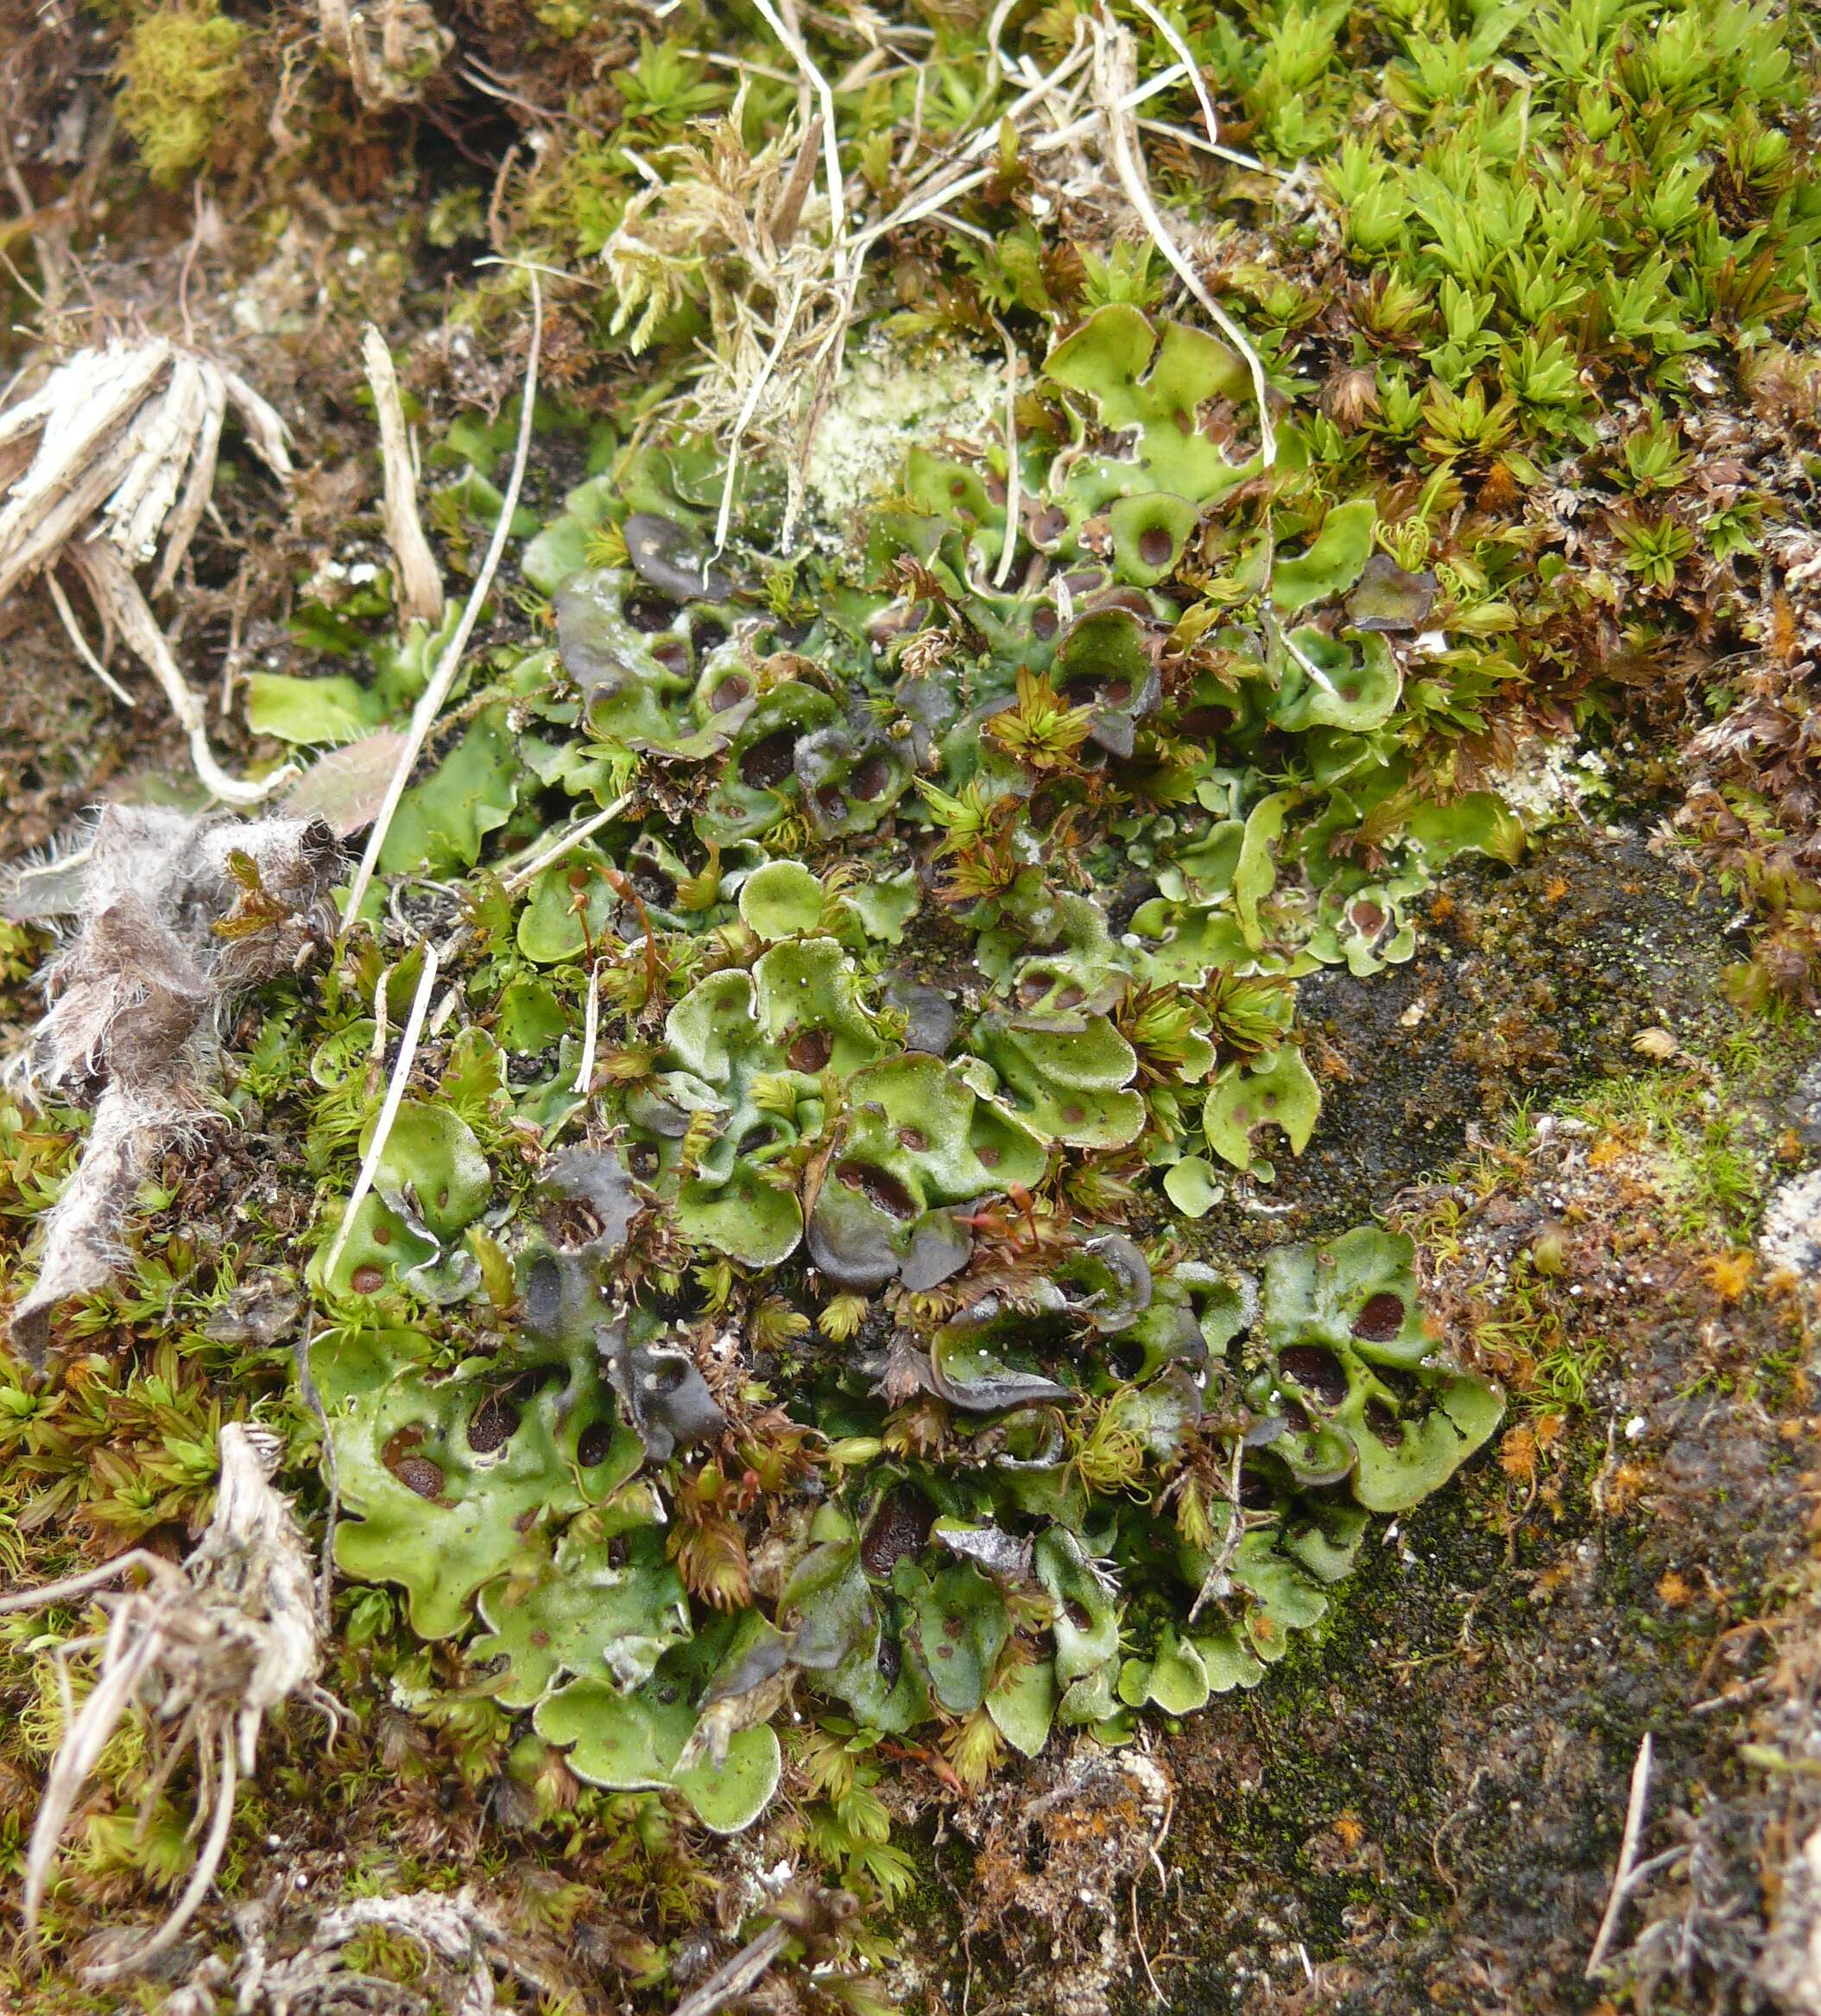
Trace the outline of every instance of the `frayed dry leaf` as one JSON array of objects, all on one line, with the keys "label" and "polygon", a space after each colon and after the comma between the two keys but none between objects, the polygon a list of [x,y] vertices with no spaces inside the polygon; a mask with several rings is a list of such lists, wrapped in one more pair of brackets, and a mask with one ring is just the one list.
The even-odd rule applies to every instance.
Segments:
[{"label": "frayed dry leaf", "polygon": [[380,331],[369,323],[363,335],[363,357],[380,428],[384,482],[383,511],[387,536],[397,563],[399,579],[399,619],[402,625],[420,618],[433,629],[442,622],[445,600],[441,578],[422,527],[417,504],[417,473],[391,354]]},{"label": "frayed dry leaf", "polygon": [[326,896],[339,856],[326,825],[298,818],[208,821],[164,810],[107,807],[88,839],[46,869],[18,875],[4,907],[15,913],[75,918],[78,932],[43,979],[50,1008],[36,1029],[25,1073],[30,1081],[94,1109],[82,1161],[45,1221],[40,1278],[13,1312],[10,1329],[29,1354],[42,1353],[52,1310],[69,1296],[103,1286],[117,1268],[124,1217],[152,1154],[200,1125],[217,1059],[217,1011],[239,992],[296,964],[334,926]]},{"label": "frayed dry leaf", "polygon": [[320,818],[339,838],[345,838],[370,825],[383,803],[386,790],[406,744],[406,736],[395,730],[380,730],[327,752],[294,780],[284,797],[285,810],[299,818]]},{"label": "frayed dry leaf", "polygon": [[[212,496],[221,428],[231,407],[254,450],[281,480],[292,474],[281,416],[244,379],[207,357],[161,339],[81,350],[56,370],[39,389],[0,415],[0,600],[25,580],[68,558],[80,572],[109,638],[117,631],[158,679],[188,736],[198,775],[214,795],[230,803],[254,803],[281,780],[247,784],[228,778],[209,749],[203,711],[131,570],[157,559],[154,595],[172,586]],[[66,595],[51,576],[54,601],[79,654],[105,679],[105,666],[81,634]]]}]

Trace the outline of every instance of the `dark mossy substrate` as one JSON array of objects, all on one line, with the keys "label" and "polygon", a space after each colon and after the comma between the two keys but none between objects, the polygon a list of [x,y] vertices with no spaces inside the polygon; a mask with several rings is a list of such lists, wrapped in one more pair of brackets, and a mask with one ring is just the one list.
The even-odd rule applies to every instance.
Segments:
[{"label": "dark mossy substrate", "polygon": [[[1762,1640],[1734,1627],[1782,1607],[1805,1558],[1805,1446],[1783,1419],[1802,1406],[1793,1305],[1751,1295],[1724,1304],[1699,1270],[1698,1240],[1641,1273],[1635,1260],[1598,1262],[1599,1224],[1584,1226],[1587,1330],[1606,1346],[1584,1406],[1571,1410],[1545,1491],[1507,1474],[1489,1450],[1457,1485],[1375,1536],[1330,1615],[1253,1694],[1218,1699],[1159,1745],[1177,1800],[1165,1851],[1170,1882],[1141,1881],[1138,1917],[1152,1969],[1171,2011],[1567,2012],[1596,2010],[1625,1980],[1584,1981],[1617,1855],[1631,1767],[1644,1731],[1656,1737],[1649,1850],[1673,1842],[1684,1818],[1726,1804],[1744,1917],[1762,1913],[1753,1876],[1777,1803],[1737,1760],[1738,1711],[1689,1712],[1758,1668]],[[1264,1244],[1450,1192],[1442,1179],[1476,1140],[1497,1138],[1515,1099],[1540,1112],[1604,1080],[1650,1071],[1632,1041],[1644,1028],[1669,1028],[1691,1059],[1711,1058],[1741,1025],[1719,983],[1737,953],[1732,904],[1646,838],[1648,818],[1632,807],[1617,825],[1558,826],[1514,869],[1479,868],[1451,880],[1415,959],[1365,981],[1327,974],[1305,984],[1305,1014],[1332,1047],[1318,1137],[1266,1194],[1290,1217],[1216,1213],[1221,1244]],[[971,2014],[1048,2006],[1072,1962],[1065,1942],[1046,1967],[1016,1935],[1021,1973],[977,1934],[971,1940]],[[1788,1119],[1792,1090],[1815,1046],[1812,1021],[1723,1090],[1767,1141]],[[1658,2011],[1761,2007],[1748,1983],[1704,1967],[1655,1988]],[[1496,1212],[1520,1227],[1548,1223],[1559,1198],[1527,1194],[1521,1176],[1495,1192]],[[939,1956],[955,1926],[939,1912],[914,1941],[932,1979],[960,1981],[961,1962]],[[951,1842],[927,1903],[965,1889],[970,1858]],[[1158,2007],[1135,1956],[1115,2002],[1134,2012]]]},{"label": "dark mossy substrate", "polygon": [[[1657,1811],[1701,1805],[1709,1786],[1740,1781],[1735,1722],[1687,1713],[1730,1678],[1702,1671],[1722,1621],[1705,1605],[1693,1615],[1666,1609],[1656,1586],[1666,1571],[1729,1590],[1734,1615],[1754,1615],[1767,1582],[1797,1558],[1799,1528],[1788,1448],[1717,1394],[1673,1406],[1674,1360],[1698,1349],[1699,1324],[1666,1314],[1660,1355],[1621,1404],[1663,1406],[1643,1457],[1657,1473],[1648,1507],[1603,1524],[1590,1513],[1582,1480],[1560,1517],[1521,1526],[1509,1553],[1496,1530],[1504,1481],[1481,1475],[1457,1498],[1424,1507],[1367,1561],[1327,1635],[1246,1701],[1203,1716],[1169,1747],[1181,1803],[1173,1849],[1181,1889],[1151,1921],[1193,1957],[1170,1978],[1172,2005],[1185,2011],[1247,2006],[1263,1974],[1286,1992],[1306,1984],[1297,1941],[1319,1971],[1326,2008],[1379,2013],[1410,2008],[1556,2012],[1593,2008],[1604,1990],[1582,1981],[1613,1873],[1633,1759],[1645,1729],[1655,1732]],[[1577,1438],[1583,1469],[1604,1453],[1591,1422]],[[1709,2007],[1704,1994],[1659,2006]]]},{"label": "dark mossy substrate", "polygon": [[117,794],[125,771],[148,778],[186,779],[188,774],[181,731],[160,698],[148,692],[130,717],[69,650],[49,596],[35,585],[13,599],[0,616],[0,658],[6,673],[0,683],[0,853],[11,861],[22,851],[43,846],[89,806]]},{"label": "dark mossy substrate", "polygon": [[[1474,860],[1433,899],[1416,957],[1363,980],[1333,968],[1306,978],[1298,997],[1324,1096],[1323,1121],[1301,1158],[1280,1157],[1269,1201],[1293,1205],[1296,1234],[1332,1232],[1387,1208],[1400,1191],[1445,1169],[1476,1137],[1495,1132],[1514,1100],[1540,1110],[1594,1078],[1639,1071],[1633,1040],[1646,1028],[1667,1027],[1686,1048],[1701,1054],[1736,1022],[1719,985],[1722,970],[1742,956],[1742,943],[1727,942],[1736,907],[1677,864],[1675,845],[1653,850],[1641,806],[1609,826],[1571,819],[1553,829],[1514,868]],[[1259,1220],[1274,1242],[1287,1220]]]}]

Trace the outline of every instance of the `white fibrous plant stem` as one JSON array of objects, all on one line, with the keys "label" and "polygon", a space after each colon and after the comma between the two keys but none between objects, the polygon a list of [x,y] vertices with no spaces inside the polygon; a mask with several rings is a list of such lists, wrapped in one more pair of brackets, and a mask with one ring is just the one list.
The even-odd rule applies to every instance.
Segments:
[{"label": "white fibrous plant stem", "polygon": [[384,108],[416,102],[455,44],[453,33],[441,26],[427,0],[383,0],[351,7],[348,0],[316,0],[322,40],[347,66],[356,92],[364,106]]},{"label": "white fibrous plant stem", "polygon": [[384,484],[382,515],[399,571],[399,614],[402,622],[420,618],[433,629],[442,622],[445,604],[443,583],[420,518],[417,500],[417,471],[392,357],[381,332],[370,323],[363,334],[363,359],[380,430]]},{"label": "white fibrous plant stem", "polygon": [[326,1286],[333,1283],[335,1271],[360,1207],[373,1185],[408,1083],[410,1071],[439,970],[436,949],[427,943],[424,945],[422,970],[406,1023],[388,1090],[341,1221],[322,1261],[321,1279]]},{"label": "white fibrous plant stem", "polygon": [[0,414],[0,601],[22,582],[41,572],[53,584],[54,605],[84,662],[109,678],[82,635],[54,570],[66,560],[80,573],[108,634],[117,631],[156,678],[187,732],[198,775],[213,796],[229,804],[251,804],[286,780],[288,771],[252,783],[223,772],[210,749],[201,702],[189,685],[133,569],[156,560],[153,597],[171,588],[211,499],[223,424],[231,409],[254,452],[282,482],[292,475],[283,421],[269,403],[234,371],[206,355],[155,338],[79,351],[54,371],[38,389]]},{"label": "white fibrous plant stem", "polygon": [[395,769],[374,817],[364,852],[351,884],[344,913],[344,933],[357,919],[363,899],[376,873],[391,821],[408,785],[412,770],[452,689],[477,618],[495,579],[515,514],[528,462],[534,426],[542,330],[542,294],[536,270],[526,269],[532,313],[514,461],[492,538],[456,626],[416,704]]},{"label": "white fibrous plant stem", "polygon": [[204,1122],[217,1059],[217,1016],[245,989],[296,965],[333,930],[328,894],[340,862],[332,835],[320,821],[288,817],[245,822],[147,808],[107,807],[84,845],[47,865],[15,875],[0,908],[16,918],[68,920],[73,934],[42,979],[49,1007],[17,1069],[30,1088],[92,1107],[93,1120],[81,1162],[44,1222],[39,1278],[11,1314],[11,1333],[35,1358],[42,1352],[52,1311],[68,1297],[105,1286],[122,1259],[122,1231],[136,1189],[156,1153],[181,1142]]},{"label": "white fibrous plant stem", "polygon": [[1276,465],[1277,444],[1264,365],[1247,334],[1218,303],[1186,255],[1155,204],[1131,105],[1136,94],[1135,44],[1130,31],[1117,22],[1097,16],[1092,22],[1095,88],[1111,161],[1121,187],[1154,243],[1196,301],[1244,361],[1252,378],[1259,421],[1261,464],[1267,471]]},{"label": "white fibrous plant stem", "polygon": [[[269,1432],[230,1422],[218,1433],[219,1479],[214,1514],[200,1543],[182,1566],[140,1549],[84,1575],[0,1599],[0,1615],[67,1604],[136,1570],[148,1575],[146,1587],[95,1596],[110,1617],[105,1633],[66,1642],[57,1649],[66,1724],[42,1795],[26,1859],[22,1911],[28,1941],[35,1941],[41,1907],[66,1824],[107,1745],[130,1711],[141,1708],[167,1746],[154,1773],[159,1790],[187,1754],[194,1754],[200,1781],[194,1827],[201,1837],[196,1864],[168,1918],[126,1955],[85,1971],[95,1981],[136,1971],[174,1944],[205,1899],[225,1849],[237,1782],[253,1774],[263,1718],[294,1696],[305,1698],[337,1726],[341,1710],[316,1683],[321,1653],[311,1562],[288,1502],[269,1482],[280,1444]],[[61,1665],[73,1653],[100,1650],[95,1684],[78,1710]]]},{"label": "white fibrous plant stem", "polygon": [[210,747],[202,700],[187,681],[172,648],[129,566],[108,540],[98,538],[73,549],[72,556],[97,608],[156,678],[187,736],[196,774],[212,795],[227,804],[248,806],[266,796],[273,783],[287,780],[289,772],[268,782],[248,783],[229,776],[218,765]]}]

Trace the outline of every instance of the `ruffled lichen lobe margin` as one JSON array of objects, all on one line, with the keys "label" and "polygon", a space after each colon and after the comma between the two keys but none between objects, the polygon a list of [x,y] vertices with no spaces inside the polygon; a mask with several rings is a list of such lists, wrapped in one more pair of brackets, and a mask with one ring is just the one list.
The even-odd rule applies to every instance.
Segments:
[{"label": "ruffled lichen lobe margin", "polygon": [[[779,1994],[863,2008],[878,1993],[879,1924],[953,1874],[915,1830],[939,1808],[978,1843],[963,1955],[1035,2006],[1052,1945],[1091,1955],[1090,1999],[1154,1970],[1171,1993],[1310,1984],[1401,2008],[1422,1991],[1592,2005],[1574,1982],[1643,1703],[1660,1722],[1729,1663],[1757,1659],[1798,1566],[1757,1482],[1800,1403],[1794,1305],[1751,1217],[1770,1182],[1801,1179],[1810,1122],[1780,1116],[1812,982],[1812,194],[1800,167],[1805,85],[1774,17],[1743,8],[1184,22],[1225,142],[1256,161],[1199,166],[1185,79],[1138,144],[1202,276],[1275,387],[1270,428],[1228,349],[1129,232],[1131,176],[972,104],[979,24],[920,26],[837,98],[850,203],[906,208],[900,175],[975,129],[995,138],[950,218],[908,219],[891,239],[887,385],[833,422],[807,465],[794,370],[753,378],[800,280],[814,334],[827,191],[775,47],[736,91],[710,27],[644,41],[551,5],[500,46],[414,8],[244,24],[218,9],[129,8],[121,117],[154,175],[193,185],[166,270],[250,257],[235,326],[282,354],[299,274],[331,272],[338,313],[483,229],[556,269],[606,253],[604,294],[547,279],[556,388],[529,544],[387,836],[386,893],[321,974],[272,985],[227,1034],[212,1157],[160,1159],[108,1294],[66,1306],[51,1342],[60,1377],[9,1388],[11,1511],[34,1574],[201,1521],[217,1426],[250,1401],[288,1431],[293,1488],[340,1491],[336,1690],[357,1709],[338,1776],[281,1758],[230,1880],[255,1891],[262,1830],[406,1899],[453,1864],[502,1857],[495,1900],[313,1948],[312,1965],[423,1979],[421,1933],[470,1944],[491,1978],[510,1918],[522,1985],[671,1999],[735,1950],[742,1921],[792,1942]],[[401,723],[444,640],[397,622],[386,553],[307,481],[284,553],[236,578],[229,527],[274,508],[231,471],[194,590],[229,657],[267,624],[232,729],[360,795],[361,747]],[[484,277],[405,369],[444,423],[427,513],[451,578],[471,571],[498,514],[522,275]],[[1627,793],[1687,790],[1678,817],[1757,905],[1720,974],[1721,919],[1692,933],[1685,998],[1662,960],[1663,863],[1634,839],[1547,850],[1510,872],[1541,774],[1602,825],[1597,765],[1537,758],[1539,730],[1623,741]],[[62,1949],[188,1853],[142,1753],[111,1755],[75,1870],[46,1927]],[[1793,1782],[1767,1666],[1737,1665],[1676,1783],[1723,1783],[1734,1817],[1690,1823],[1776,1865],[1769,1790]],[[1662,2003],[1782,1964],[1728,1930],[1721,1849],[1661,1864],[1636,1962]],[[389,137],[427,131],[470,97],[530,122],[540,144],[390,214],[359,186]],[[73,1115],[9,1109],[4,1145],[22,1225],[67,1176]],[[1171,1859],[1235,1903],[1192,1956],[1133,1856],[1101,1843],[1187,1847]],[[239,244],[205,211],[245,183],[248,136],[275,104],[275,205]],[[923,342],[941,362],[945,433],[843,460],[929,408],[892,399]],[[1009,21],[1004,47],[1065,62],[1072,35],[1117,52],[1068,9]],[[1493,1818],[1564,1768],[1579,1845]],[[401,1036],[433,943],[446,968],[380,1140]],[[1463,1676],[1427,1745],[1408,1732],[1411,1676]],[[1583,1640],[1671,1647],[1590,1692]],[[1513,1081],[1573,1102],[1500,1134]],[[1444,1191],[1391,1192],[1478,1143]],[[1678,770],[1685,692],[1714,722]],[[332,216],[287,179],[347,176]],[[532,871],[565,823],[596,822],[557,863]],[[1148,73],[1181,52],[1133,23]]]}]

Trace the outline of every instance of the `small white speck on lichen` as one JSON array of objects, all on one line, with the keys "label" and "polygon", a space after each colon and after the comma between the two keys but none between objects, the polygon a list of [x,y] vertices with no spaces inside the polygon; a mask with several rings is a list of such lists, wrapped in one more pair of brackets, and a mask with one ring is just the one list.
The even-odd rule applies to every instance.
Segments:
[{"label": "small white speck on lichen", "polygon": [[1489,775],[1488,782],[1504,801],[1532,828],[1545,825],[1578,812],[1590,799],[1608,793],[1608,761],[1597,751],[1578,750],[1571,739],[1528,743],[1513,762]]},{"label": "small white speck on lichen", "polygon": [[845,536],[851,515],[869,501],[901,487],[907,453],[914,445],[935,443],[946,435],[968,443],[984,441],[1002,416],[1004,369],[963,350],[880,344],[855,357],[817,431],[805,472],[811,531],[821,527]]}]

